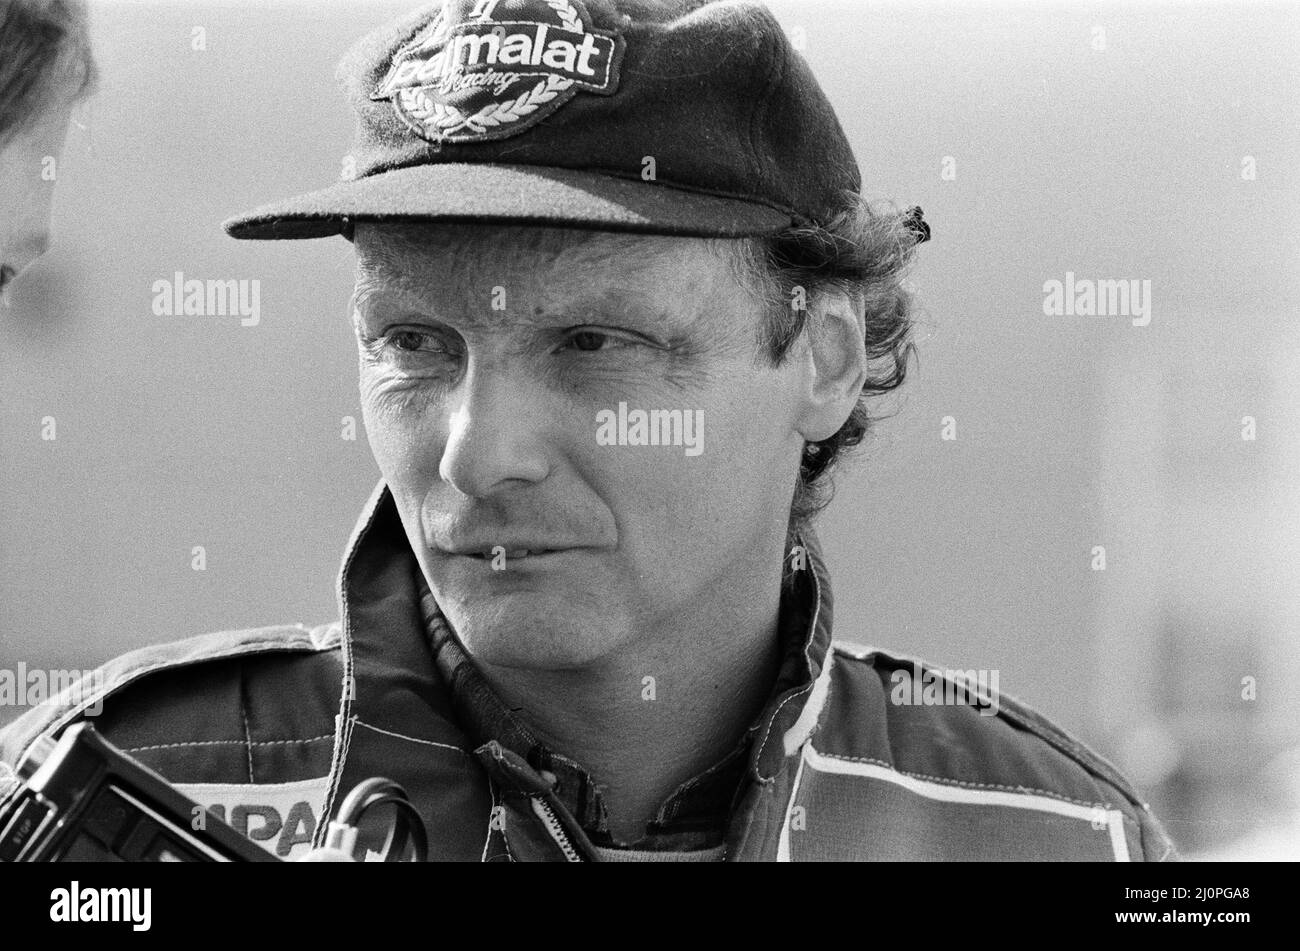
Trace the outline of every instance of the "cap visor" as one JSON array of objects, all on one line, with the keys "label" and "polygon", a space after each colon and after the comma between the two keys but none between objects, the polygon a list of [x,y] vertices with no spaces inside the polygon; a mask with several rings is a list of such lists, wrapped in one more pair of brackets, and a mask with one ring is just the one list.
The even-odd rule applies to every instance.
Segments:
[{"label": "cap visor", "polygon": [[344,231],[344,219],[380,221],[495,221],[693,236],[735,237],[773,232],[791,224],[793,216],[771,207],[744,200],[695,193],[664,185],[611,177],[594,172],[531,166],[476,163],[447,163],[401,168],[346,182],[261,207],[225,221],[224,228],[233,237],[243,239],[300,239],[337,235]]}]

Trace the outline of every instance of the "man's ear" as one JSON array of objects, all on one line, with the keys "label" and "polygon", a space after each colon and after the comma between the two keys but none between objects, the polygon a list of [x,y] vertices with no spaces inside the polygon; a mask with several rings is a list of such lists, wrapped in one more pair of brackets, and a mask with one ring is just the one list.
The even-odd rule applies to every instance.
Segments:
[{"label": "man's ear", "polygon": [[805,358],[810,371],[804,409],[799,415],[798,430],[807,442],[816,442],[833,436],[848,418],[861,396],[868,372],[865,344],[865,317],[862,309],[844,290],[828,289],[810,301],[808,319],[805,329]]}]

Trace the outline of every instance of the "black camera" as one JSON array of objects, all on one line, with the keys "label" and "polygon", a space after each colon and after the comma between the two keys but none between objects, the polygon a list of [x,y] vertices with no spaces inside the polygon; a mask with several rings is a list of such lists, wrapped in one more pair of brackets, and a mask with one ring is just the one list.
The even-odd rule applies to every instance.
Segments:
[{"label": "black camera", "polygon": [[57,742],[47,738],[35,744],[17,768],[23,787],[0,812],[0,862],[112,861],[154,862],[274,862],[278,859],[193,802],[157,774],[133,760],[104,739],[89,724],[81,723],[69,727]]}]

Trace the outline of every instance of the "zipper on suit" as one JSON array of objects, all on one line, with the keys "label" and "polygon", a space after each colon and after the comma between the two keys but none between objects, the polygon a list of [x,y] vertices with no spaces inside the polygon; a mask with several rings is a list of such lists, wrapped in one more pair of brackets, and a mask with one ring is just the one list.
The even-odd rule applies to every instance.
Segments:
[{"label": "zipper on suit", "polygon": [[531,796],[530,799],[535,813],[541,820],[548,832],[563,852],[567,861],[572,862],[583,862],[583,858],[573,846],[567,834],[564,830],[553,808],[541,796]]}]

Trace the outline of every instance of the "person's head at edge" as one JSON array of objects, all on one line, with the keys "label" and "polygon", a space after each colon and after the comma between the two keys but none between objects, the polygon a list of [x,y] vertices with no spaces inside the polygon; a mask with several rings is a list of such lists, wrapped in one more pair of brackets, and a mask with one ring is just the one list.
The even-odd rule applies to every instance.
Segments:
[{"label": "person's head at edge", "polygon": [[97,75],[89,44],[85,0],[0,0],[0,291],[42,255],[50,243],[50,218],[56,170],[50,166],[60,158],[74,105],[92,90]]}]

